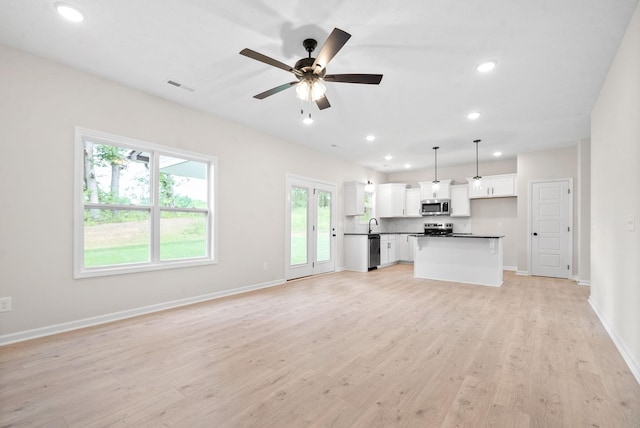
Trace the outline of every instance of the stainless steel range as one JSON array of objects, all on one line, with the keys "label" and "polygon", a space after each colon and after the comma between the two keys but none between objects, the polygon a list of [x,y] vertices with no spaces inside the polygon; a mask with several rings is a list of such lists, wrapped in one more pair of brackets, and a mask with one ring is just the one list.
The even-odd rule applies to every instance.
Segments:
[{"label": "stainless steel range", "polygon": [[424,223],[424,235],[435,236],[442,235],[444,236],[453,234],[453,223]]}]

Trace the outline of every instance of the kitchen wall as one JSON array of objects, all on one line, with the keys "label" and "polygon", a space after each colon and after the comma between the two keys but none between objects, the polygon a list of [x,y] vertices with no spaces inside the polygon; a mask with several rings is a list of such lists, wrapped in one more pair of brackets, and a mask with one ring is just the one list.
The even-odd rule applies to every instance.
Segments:
[{"label": "kitchen wall", "polygon": [[[18,331],[37,335],[44,328],[61,329],[73,322],[129,312],[141,308],[246,287],[281,283],[284,276],[284,244],[285,176],[289,173],[337,184],[337,200],[343,201],[343,182],[371,178],[381,180],[383,175],[296,144],[278,139],[244,127],[23,52],[0,46],[0,115],[2,122],[0,129],[0,187],[4,201],[0,216],[0,297],[12,296],[14,310],[0,314],[0,342]],[[217,202],[219,263],[214,265],[76,280],[72,276],[74,126],[79,126],[178,148],[217,156],[219,161]],[[336,267],[343,266],[342,241],[343,216],[339,202]]]},{"label": "kitchen wall", "polygon": [[640,376],[640,114],[640,4],[636,10],[599,94],[591,115],[591,289],[590,302],[594,308],[639,382]]},{"label": "kitchen wall", "polygon": [[[454,222],[454,231],[462,233],[497,234],[505,236],[503,243],[504,257],[504,267],[511,269],[515,269],[517,265],[517,198],[498,198],[494,199],[471,199],[471,218],[436,217],[439,222]],[[398,172],[389,174],[387,178],[388,182],[406,183],[412,187],[419,187],[418,183],[422,181],[432,181],[434,176],[434,169],[425,169]],[[455,184],[467,184],[466,177],[475,176],[476,164],[468,164],[438,168],[438,179],[453,179]],[[426,218],[421,217],[414,219],[382,219],[381,224],[386,231],[413,232],[422,232]],[[506,159],[492,162],[481,163],[478,168],[482,176],[509,173],[515,173],[517,169],[517,159]]]}]

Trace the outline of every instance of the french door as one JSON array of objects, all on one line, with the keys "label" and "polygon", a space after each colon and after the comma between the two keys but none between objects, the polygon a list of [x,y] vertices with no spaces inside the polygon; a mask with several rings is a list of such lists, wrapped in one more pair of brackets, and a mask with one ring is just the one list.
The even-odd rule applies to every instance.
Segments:
[{"label": "french door", "polygon": [[531,275],[565,278],[571,278],[572,252],[572,179],[561,179],[559,180],[543,180],[530,182],[530,228],[531,234],[530,238],[531,270]]},{"label": "french door", "polygon": [[298,177],[287,176],[286,192],[287,191],[286,223],[285,227],[286,233],[285,276],[286,280],[322,273],[335,271],[335,223],[336,203],[335,199],[336,189],[335,185],[315,181]]}]

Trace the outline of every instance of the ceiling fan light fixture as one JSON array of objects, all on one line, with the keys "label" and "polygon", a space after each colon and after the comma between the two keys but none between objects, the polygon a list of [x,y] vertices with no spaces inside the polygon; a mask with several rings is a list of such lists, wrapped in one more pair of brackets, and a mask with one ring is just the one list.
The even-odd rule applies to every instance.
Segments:
[{"label": "ceiling fan light fixture", "polygon": [[311,101],[315,101],[323,97],[326,92],[326,87],[324,83],[321,78],[307,77],[303,77],[300,81],[296,86],[296,96],[300,99],[307,102]]}]

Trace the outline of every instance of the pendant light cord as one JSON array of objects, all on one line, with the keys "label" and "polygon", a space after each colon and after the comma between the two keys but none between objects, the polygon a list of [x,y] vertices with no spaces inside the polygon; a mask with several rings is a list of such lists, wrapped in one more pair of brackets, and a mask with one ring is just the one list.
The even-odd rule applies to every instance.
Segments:
[{"label": "pendant light cord", "polygon": [[476,177],[473,178],[477,180],[481,178],[479,175],[478,160],[478,143],[482,140],[474,140],[474,142],[476,146]]},{"label": "pendant light cord", "polygon": [[437,178],[437,150],[440,148],[437,146],[433,148],[435,156],[435,181],[434,179],[433,183],[439,183],[439,182]]}]

